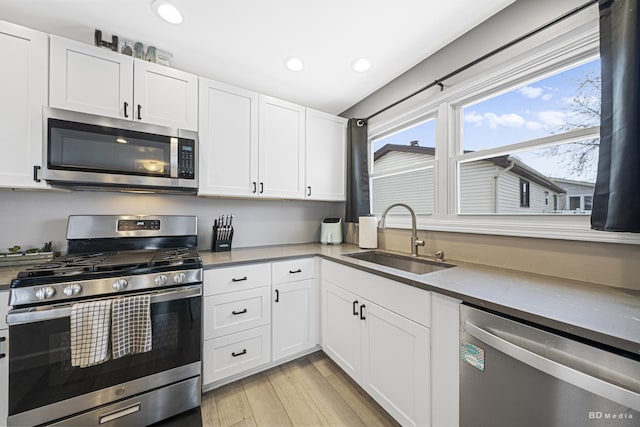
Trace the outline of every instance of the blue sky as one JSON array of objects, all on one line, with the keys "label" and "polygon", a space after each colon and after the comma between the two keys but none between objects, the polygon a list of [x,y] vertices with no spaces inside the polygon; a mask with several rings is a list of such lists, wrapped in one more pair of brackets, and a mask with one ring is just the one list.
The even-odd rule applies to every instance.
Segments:
[{"label": "blue sky", "polygon": [[[534,82],[530,82],[500,95],[466,106],[463,110],[463,149],[476,151],[539,138],[559,132],[561,127],[571,123],[583,123],[584,119],[575,114],[575,99],[579,83],[588,75],[600,75],[600,60],[596,59],[586,63]],[[580,180],[592,180],[595,175],[595,164],[582,174],[577,174],[568,166],[566,158],[551,158],[541,155],[542,150],[536,152],[518,153],[517,157],[532,167],[549,176]],[[413,140],[418,140],[420,146],[435,147],[435,121],[431,120],[375,142],[373,147],[374,151],[387,143],[407,145]],[[599,94],[585,93],[584,101],[591,105],[599,105]]]}]

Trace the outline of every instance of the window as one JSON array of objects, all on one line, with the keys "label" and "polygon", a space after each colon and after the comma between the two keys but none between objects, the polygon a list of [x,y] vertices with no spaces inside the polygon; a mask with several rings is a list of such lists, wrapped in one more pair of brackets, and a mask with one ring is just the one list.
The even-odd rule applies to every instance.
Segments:
[{"label": "window", "polygon": [[529,195],[530,191],[530,185],[529,181],[524,180],[520,178],[520,207],[529,208],[530,206],[530,199]]},{"label": "window", "polygon": [[[385,209],[395,203],[405,203],[412,207],[417,215],[428,215],[433,212],[435,187],[434,165],[436,156],[435,149],[435,118],[429,118],[416,123],[402,127],[390,134],[374,140],[372,144],[371,175],[371,195],[372,211],[374,215],[381,216]],[[409,215],[406,211],[398,210],[399,215]]]},{"label": "window", "polygon": [[[475,97],[481,100],[464,103],[458,108],[461,118],[458,184],[459,200],[458,213],[467,214],[523,214],[565,214],[567,207],[549,209],[548,198],[550,194],[560,199],[568,198],[571,212],[571,195],[576,189],[593,188],[597,166],[599,141],[596,130],[600,120],[599,76],[600,60],[597,58],[568,68],[563,68],[541,79],[537,79],[502,91],[496,90],[497,94],[482,94]],[[519,185],[520,200],[514,199],[514,189]],[[590,213],[582,208],[579,213]]]},{"label": "window", "polygon": [[[403,202],[413,207],[418,215],[418,228],[427,230],[631,243],[640,243],[640,238],[622,233],[599,233],[590,229],[589,215],[592,208],[599,147],[599,93],[598,22],[595,18],[578,27],[539,33],[526,43],[519,44],[491,59],[482,67],[474,67],[449,80],[442,91],[435,87],[370,119],[369,128],[372,213],[379,215],[392,203]],[[387,226],[409,228],[411,218],[399,209]]]}]

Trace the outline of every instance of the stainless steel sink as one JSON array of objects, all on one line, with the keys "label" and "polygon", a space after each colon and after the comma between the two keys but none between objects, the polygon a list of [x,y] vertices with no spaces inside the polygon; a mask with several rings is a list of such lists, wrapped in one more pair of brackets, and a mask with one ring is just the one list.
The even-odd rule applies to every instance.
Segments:
[{"label": "stainless steel sink", "polygon": [[454,265],[420,258],[393,254],[376,251],[367,251],[358,253],[346,254],[344,255],[356,259],[397,269],[416,274],[424,274],[449,268],[454,267]]}]

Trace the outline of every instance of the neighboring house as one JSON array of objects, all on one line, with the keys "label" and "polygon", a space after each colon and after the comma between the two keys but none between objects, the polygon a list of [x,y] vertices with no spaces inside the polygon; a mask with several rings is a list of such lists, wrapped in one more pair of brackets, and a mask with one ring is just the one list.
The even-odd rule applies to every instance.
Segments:
[{"label": "neighboring house", "polygon": [[[566,190],[546,176],[525,164],[513,156],[505,155],[462,164],[459,171],[459,212],[473,214],[500,213],[554,213],[553,200],[561,200]],[[373,212],[379,214],[390,204],[403,200],[410,204],[418,214],[427,214],[432,212],[434,199],[433,168],[425,166],[424,162],[434,159],[435,149],[430,147],[421,147],[415,144],[409,145],[386,144],[374,153]]]},{"label": "neighboring house", "polygon": [[566,194],[559,197],[555,206],[554,209],[558,213],[591,213],[595,183],[555,178],[551,178],[556,184],[564,189]]}]

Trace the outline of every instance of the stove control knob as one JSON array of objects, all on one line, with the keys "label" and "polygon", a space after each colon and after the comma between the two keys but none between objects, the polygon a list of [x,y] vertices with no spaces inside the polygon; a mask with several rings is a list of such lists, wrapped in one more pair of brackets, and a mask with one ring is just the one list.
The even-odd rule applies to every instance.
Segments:
[{"label": "stove control knob", "polygon": [[66,286],[63,290],[64,294],[69,297],[77,295],[82,291],[82,288],[80,284],[74,284],[72,285]]},{"label": "stove control knob", "polygon": [[50,287],[43,287],[45,288],[40,288],[36,289],[35,294],[36,299],[41,300],[47,299],[52,297],[54,296],[56,292],[54,288]]},{"label": "stove control knob", "polygon": [[174,278],[175,283],[181,284],[185,281],[186,277],[187,276],[183,273],[179,273],[175,275]]},{"label": "stove control knob", "polygon": [[128,282],[126,279],[120,278],[122,279],[118,279],[113,283],[112,287],[117,291],[119,291],[124,289],[128,286]]},{"label": "stove control knob", "polygon": [[157,276],[154,281],[157,286],[162,286],[166,284],[168,280],[167,276],[163,274],[162,274],[158,276]]}]

